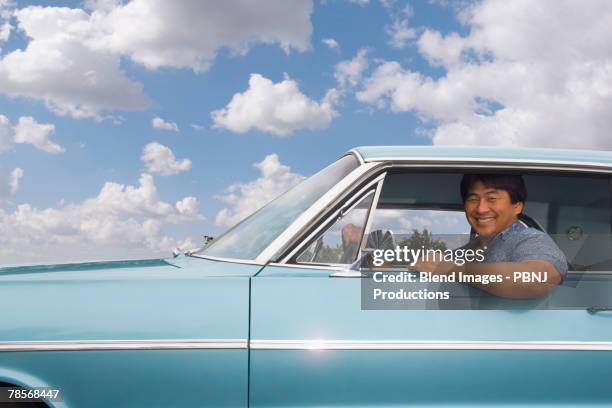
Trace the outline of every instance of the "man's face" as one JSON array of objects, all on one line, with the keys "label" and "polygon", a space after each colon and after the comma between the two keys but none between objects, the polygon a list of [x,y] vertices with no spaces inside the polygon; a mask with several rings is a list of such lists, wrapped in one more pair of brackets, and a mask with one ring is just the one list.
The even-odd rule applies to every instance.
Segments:
[{"label": "man's face", "polygon": [[467,219],[470,224],[479,235],[485,237],[492,236],[502,231],[511,225],[516,221],[518,214],[523,210],[523,202],[518,202],[513,204],[507,191],[488,187],[478,180],[469,189],[464,206]]}]

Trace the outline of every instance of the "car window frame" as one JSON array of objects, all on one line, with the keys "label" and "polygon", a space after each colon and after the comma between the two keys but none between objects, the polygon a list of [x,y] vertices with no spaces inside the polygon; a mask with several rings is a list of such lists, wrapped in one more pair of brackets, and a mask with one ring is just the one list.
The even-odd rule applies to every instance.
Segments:
[{"label": "car window frame", "polygon": [[359,248],[357,255],[357,259],[361,258],[364,241],[364,237],[369,234],[372,220],[372,214],[376,208],[387,172],[385,171],[374,178],[360,187],[357,193],[351,195],[333,211],[327,214],[323,221],[318,224],[307,236],[284,257],[287,264],[309,267],[320,267],[339,268],[344,267],[348,264],[322,263],[303,263],[297,262],[297,257],[330,228],[343,216],[343,211],[346,215],[363,200],[371,194],[375,194],[369,208],[364,226],[360,239]]},{"label": "car window frame", "polygon": [[[459,161],[448,163],[437,161],[432,162],[410,161],[405,160],[399,161],[394,160],[377,162],[382,166],[374,169],[374,174],[367,172],[362,175],[361,183],[356,183],[357,187],[336,198],[335,211],[339,205],[347,202],[363,190],[364,182],[371,183],[373,178],[383,177],[380,188],[384,182],[384,177],[390,170],[409,169],[420,172],[437,171],[463,172],[476,170],[485,172],[498,170],[507,171],[515,170],[521,173],[555,172],[561,175],[581,174],[606,175],[610,178],[611,192],[612,194],[612,166],[604,168],[579,165],[570,165],[563,163],[498,163],[491,161],[485,161],[476,163]],[[324,228],[332,211],[328,211],[324,216],[312,220],[308,235],[294,236],[294,243],[283,246],[286,250],[268,264],[304,269],[336,270],[347,266],[344,264],[323,264],[311,265],[292,262],[292,256],[298,253],[297,248],[306,248],[305,242],[311,243],[314,230],[320,230]],[[611,275],[612,271],[569,270],[567,276],[596,275]],[[374,211],[370,210],[368,214],[367,228],[364,232],[357,259],[362,256],[362,251],[364,242],[363,238],[369,231]],[[373,202],[374,209],[378,202],[378,196]],[[612,220],[612,201],[611,199],[610,212]]]}]

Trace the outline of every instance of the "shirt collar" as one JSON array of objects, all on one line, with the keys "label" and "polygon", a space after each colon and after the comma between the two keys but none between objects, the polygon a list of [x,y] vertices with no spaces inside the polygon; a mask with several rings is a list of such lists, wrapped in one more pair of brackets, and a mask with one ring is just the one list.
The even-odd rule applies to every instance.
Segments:
[{"label": "shirt collar", "polygon": [[520,220],[517,219],[515,222],[505,229],[498,234],[499,235],[501,239],[505,239],[507,235],[511,234],[518,231],[528,228],[528,227],[525,223]]}]

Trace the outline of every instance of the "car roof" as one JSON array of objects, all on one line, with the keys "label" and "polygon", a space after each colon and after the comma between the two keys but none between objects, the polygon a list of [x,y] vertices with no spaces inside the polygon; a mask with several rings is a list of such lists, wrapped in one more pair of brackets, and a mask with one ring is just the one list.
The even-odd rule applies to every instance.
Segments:
[{"label": "car roof", "polygon": [[523,164],[533,163],[544,164],[565,164],[574,166],[578,165],[612,167],[612,152],[605,151],[558,149],[524,148],[479,147],[421,146],[363,146],[354,148],[350,151],[357,155],[365,162],[391,161],[398,162],[460,162],[512,163]]}]

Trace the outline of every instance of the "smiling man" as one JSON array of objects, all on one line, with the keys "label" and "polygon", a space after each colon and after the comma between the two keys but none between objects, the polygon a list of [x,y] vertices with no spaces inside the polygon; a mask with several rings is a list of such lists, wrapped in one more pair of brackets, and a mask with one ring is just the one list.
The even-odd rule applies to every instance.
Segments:
[{"label": "smiling man", "polygon": [[[474,262],[459,266],[452,263],[431,261],[417,263],[414,268],[420,271],[431,271],[437,274],[445,274],[455,271],[470,275],[501,275],[502,279],[498,282],[484,284],[472,283],[472,285],[498,296],[510,298],[535,298],[544,296],[553,288],[561,282],[567,273],[567,262],[565,256],[548,234],[535,228],[530,227],[519,219],[527,194],[523,178],[519,175],[481,174],[465,174],[462,179],[460,187],[466,218],[476,234],[468,246],[484,250],[484,262]],[[547,272],[547,282],[532,282],[516,281],[515,277],[517,272]]]}]

